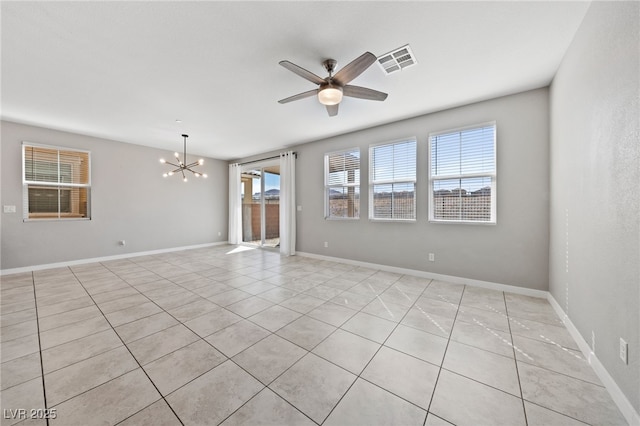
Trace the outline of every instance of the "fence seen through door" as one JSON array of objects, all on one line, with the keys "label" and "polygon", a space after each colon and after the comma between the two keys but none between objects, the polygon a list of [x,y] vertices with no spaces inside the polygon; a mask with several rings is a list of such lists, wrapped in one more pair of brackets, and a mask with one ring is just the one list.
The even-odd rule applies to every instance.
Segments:
[{"label": "fence seen through door", "polygon": [[279,166],[271,166],[249,170],[242,173],[242,218],[243,242],[266,247],[279,247],[279,215],[280,185]]}]

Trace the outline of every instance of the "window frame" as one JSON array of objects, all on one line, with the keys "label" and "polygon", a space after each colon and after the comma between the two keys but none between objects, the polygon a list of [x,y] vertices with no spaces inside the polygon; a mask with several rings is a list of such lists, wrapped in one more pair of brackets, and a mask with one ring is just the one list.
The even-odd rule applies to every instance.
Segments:
[{"label": "window frame", "polygon": [[[23,222],[38,221],[78,221],[91,220],[92,216],[91,209],[91,152],[87,150],[44,144],[22,141],[22,166],[23,206]],[[60,165],[69,163],[60,161],[60,152],[75,152],[87,155],[87,183],[59,182],[52,182],[32,180],[27,180],[27,171],[26,167],[27,157],[27,148],[36,148],[45,149],[57,152],[57,160],[51,164],[57,164],[57,176],[60,177]],[[70,213],[60,211],[60,204],[56,213],[29,213],[29,188],[52,189],[56,189],[59,191],[72,191],[75,189],[86,189],[86,217],[80,217],[72,212]],[[60,203],[60,193],[58,195],[58,203]],[[73,164],[71,167],[71,173],[73,173]]]},{"label": "window frame", "polygon": [[[360,147],[352,147],[354,148],[343,149],[326,153],[324,156],[324,218],[327,220],[344,220],[351,221],[360,219],[361,205],[362,161],[362,155]],[[336,184],[332,185],[329,184],[330,168],[330,157],[339,154],[353,153],[354,151],[358,153],[359,176],[357,184],[355,183]],[[341,188],[348,187],[352,187],[356,189],[358,195],[356,208],[357,216],[350,217],[336,216],[331,216],[330,195],[331,189],[337,187]]]},{"label": "window frame", "polygon": [[[432,223],[451,224],[488,225],[497,225],[497,158],[497,121],[489,121],[480,123],[429,133],[427,138],[428,152],[428,193],[429,197],[428,216],[428,221]],[[494,130],[493,137],[493,160],[494,168],[492,173],[464,173],[434,177],[432,171],[432,141],[434,137],[454,133],[458,133],[469,130],[493,126]],[[478,177],[487,177],[491,178],[491,195],[490,202],[491,216],[488,221],[465,220],[435,219],[434,182],[436,181],[453,179],[476,178]]]},{"label": "window frame", "polygon": [[[381,142],[369,145],[369,180],[368,184],[369,188],[369,208],[368,217],[370,221],[381,222],[408,223],[415,223],[418,217],[417,210],[417,193],[418,185],[417,181],[418,163],[418,144],[416,135],[398,139],[390,141]],[[396,179],[374,180],[374,168],[373,155],[374,149],[383,146],[391,146],[408,142],[413,142],[415,147],[415,172],[413,180],[401,179]],[[374,188],[376,185],[395,184],[398,183],[413,183],[413,218],[384,218],[374,217],[375,211],[374,205],[375,201],[374,196]],[[393,208],[392,213],[393,216]]]}]

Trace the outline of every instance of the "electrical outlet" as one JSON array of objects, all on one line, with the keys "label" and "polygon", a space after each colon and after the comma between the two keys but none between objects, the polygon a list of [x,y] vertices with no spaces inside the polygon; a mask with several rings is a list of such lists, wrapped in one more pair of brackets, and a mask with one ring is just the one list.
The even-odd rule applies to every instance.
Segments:
[{"label": "electrical outlet", "polygon": [[433,253],[429,253],[428,257],[429,261],[434,262],[435,260],[435,254]]},{"label": "electrical outlet", "polygon": [[124,246],[126,245],[126,241],[124,240],[119,240],[118,243],[120,246]]},{"label": "electrical outlet", "polygon": [[324,247],[327,248],[328,248],[328,242],[325,241],[324,243]]},{"label": "electrical outlet", "polygon": [[595,353],[595,333],[592,329],[591,338],[591,347],[592,353]]},{"label": "electrical outlet", "polygon": [[628,364],[628,344],[624,339],[620,338],[620,342],[619,355],[621,360],[626,364]]},{"label": "electrical outlet", "polygon": [[4,213],[16,213],[16,206],[14,205],[4,205],[3,208]]}]

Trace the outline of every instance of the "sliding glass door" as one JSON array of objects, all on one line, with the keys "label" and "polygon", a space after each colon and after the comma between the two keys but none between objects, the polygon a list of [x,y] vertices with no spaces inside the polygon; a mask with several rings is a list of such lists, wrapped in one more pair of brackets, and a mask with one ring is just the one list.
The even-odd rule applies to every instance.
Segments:
[{"label": "sliding glass door", "polygon": [[279,211],[280,189],[280,174],[279,165],[266,166],[249,168],[243,171],[241,176],[242,202],[242,242],[262,247],[279,247]]}]

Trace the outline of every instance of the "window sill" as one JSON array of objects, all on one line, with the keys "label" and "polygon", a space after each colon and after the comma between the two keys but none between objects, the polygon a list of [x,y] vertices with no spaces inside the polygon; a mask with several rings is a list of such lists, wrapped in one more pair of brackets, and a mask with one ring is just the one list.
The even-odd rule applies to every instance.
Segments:
[{"label": "window sill", "polygon": [[92,219],[85,217],[77,216],[55,217],[51,217],[44,216],[40,217],[23,218],[23,222],[35,222],[56,221],[89,221]]},{"label": "window sill", "polygon": [[369,218],[369,221],[374,222],[380,222],[401,223],[413,223],[417,222],[417,219],[385,219],[373,218]]},{"label": "window sill", "polygon": [[447,224],[470,225],[493,226],[497,225],[496,221],[489,222],[473,221],[461,221],[443,220],[439,220],[429,219],[429,223],[440,224]]}]

